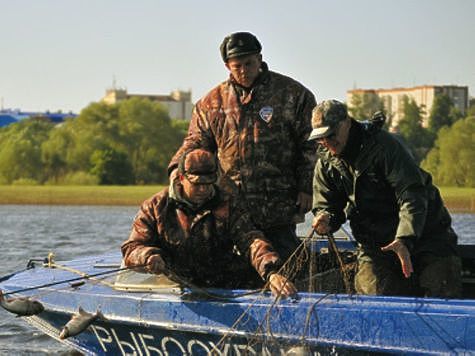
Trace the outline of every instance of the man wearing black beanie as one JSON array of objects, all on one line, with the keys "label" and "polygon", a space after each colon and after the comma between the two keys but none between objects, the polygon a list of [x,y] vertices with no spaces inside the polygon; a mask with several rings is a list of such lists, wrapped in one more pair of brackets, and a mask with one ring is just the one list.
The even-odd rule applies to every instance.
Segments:
[{"label": "man wearing black beanie", "polygon": [[298,245],[295,230],[295,222],[311,209],[312,178],[315,161],[315,142],[307,140],[311,131],[311,112],[316,104],[314,95],[300,83],[288,77],[269,70],[261,55],[262,46],[257,38],[249,32],[236,32],[225,37],[220,47],[221,56],[230,74],[229,78],[217,86],[196,103],[193,113],[187,137],[169,165],[169,173],[175,172],[179,156],[191,148],[203,148],[217,153],[224,188],[238,196],[246,202],[254,223],[272,242],[278,253],[286,260]]}]

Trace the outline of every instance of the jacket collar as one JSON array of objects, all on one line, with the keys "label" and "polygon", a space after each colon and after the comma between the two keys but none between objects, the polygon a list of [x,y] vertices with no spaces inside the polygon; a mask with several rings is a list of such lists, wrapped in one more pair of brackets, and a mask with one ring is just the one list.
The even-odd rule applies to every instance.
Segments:
[{"label": "jacket collar", "polygon": [[261,71],[251,87],[249,88],[244,87],[237,83],[231,73],[227,82],[234,90],[240,104],[248,104],[252,99],[255,92],[259,86],[263,85],[268,83],[270,79],[270,73],[269,75],[268,65],[264,62],[262,62],[260,70]]},{"label": "jacket collar", "polygon": [[348,175],[347,169],[342,169],[348,165],[354,168],[355,175],[359,175],[367,169],[372,162],[372,158],[376,153],[374,146],[376,145],[376,141],[374,137],[374,133],[367,129],[367,126],[353,119],[347,144],[341,156],[334,156],[324,147],[318,144],[317,155],[335,167],[344,175]]}]

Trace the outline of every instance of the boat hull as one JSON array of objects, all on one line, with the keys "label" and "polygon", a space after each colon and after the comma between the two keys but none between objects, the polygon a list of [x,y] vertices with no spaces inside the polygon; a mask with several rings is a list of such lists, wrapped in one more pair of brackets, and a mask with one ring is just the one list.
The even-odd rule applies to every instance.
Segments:
[{"label": "boat hull", "polygon": [[[159,291],[126,292],[112,288],[106,280],[90,280],[79,286],[75,283],[58,284],[19,293],[37,299],[45,306],[45,312],[25,320],[58,340],[60,331],[79,307],[90,313],[100,310],[106,319],[95,321],[85,332],[61,341],[87,354],[129,355],[205,355],[211,352],[220,355],[304,353],[303,354],[331,353],[380,352],[415,354],[475,354],[475,299],[454,300],[347,295],[341,294],[299,293],[299,299],[276,300],[268,293],[246,294],[250,291],[210,289],[205,293],[199,291],[170,289]],[[7,293],[34,286],[69,280],[76,276],[71,270],[79,270],[91,275],[120,263],[120,256],[116,253],[81,259],[62,264],[66,269],[38,267],[3,278],[0,282],[0,289]]]}]

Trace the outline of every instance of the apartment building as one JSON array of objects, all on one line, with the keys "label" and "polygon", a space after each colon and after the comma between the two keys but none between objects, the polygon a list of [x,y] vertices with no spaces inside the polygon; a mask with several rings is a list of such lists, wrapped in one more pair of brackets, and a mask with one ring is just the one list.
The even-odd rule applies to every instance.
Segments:
[{"label": "apartment building", "polygon": [[113,104],[131,98],[140,98],[147,99],[161,103],[168,109],[169,115],[172,119],[185,119],[190,120],[193,107],[193,104],[191,100],[191,91],[183,91],[177,90],[173,91],[168,95],[140,94],[129,94],[126,89],[121,89],[113,88],[111,89],[107,89],[105,95],[101,100],[108,104]]},{"label": "apartment building", "polygon": [[401,119],[403,114],[403,101],[405,96],[414,100],[423,110],[423,126],[427,127],[433,103],[436,96],[444,94],[450,97],[456,108],[465,114],[468,107],[469,97],[468,86],[444,85],[425,85],[406,88],[378,89],[355,89],[347,91],[347,102],[349,107],[351,107],[354,95],[362,95],[366,94],[378,96],[383,102],[387,113],[391,120],[391,126],[396,127]]}]

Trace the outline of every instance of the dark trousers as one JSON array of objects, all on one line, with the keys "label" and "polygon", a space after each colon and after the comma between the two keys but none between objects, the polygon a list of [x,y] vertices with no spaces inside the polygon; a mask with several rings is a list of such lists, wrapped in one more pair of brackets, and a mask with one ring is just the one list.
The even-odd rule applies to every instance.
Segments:
[{"label": "dark trousers", "polygon": [[402,272],[401,264],[395,253],[391,252],[384,253],[373,249],[373,251],[361,251],[358,260],[358,271],[355,277],[355,288],[358,294],[379,295],[424,296],[431,297],[452,298],[461,297],[461,261],[459,257],[454,255],[444,256],[436,256],[435,254],[427,252],[417,254],[412,257],[414,272],[410,278],[405,278]]}]

